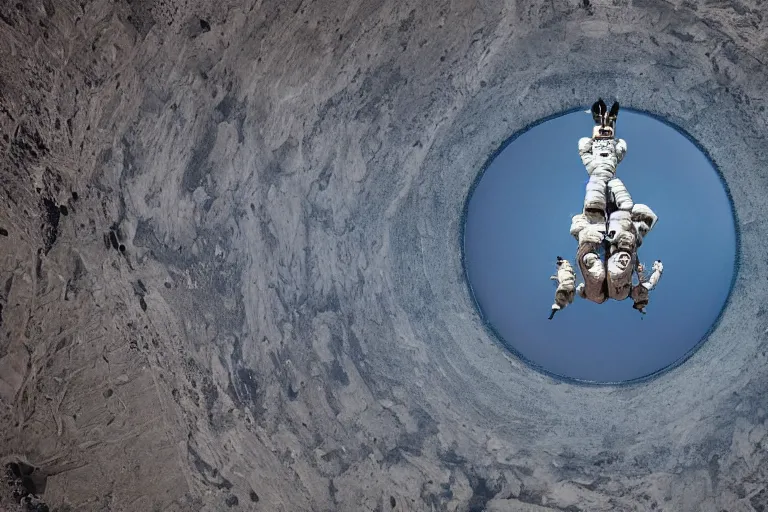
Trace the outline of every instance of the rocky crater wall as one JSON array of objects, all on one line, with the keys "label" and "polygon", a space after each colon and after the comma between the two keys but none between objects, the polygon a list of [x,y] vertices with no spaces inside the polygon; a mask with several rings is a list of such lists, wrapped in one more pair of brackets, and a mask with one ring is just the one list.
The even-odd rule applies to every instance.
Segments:
[{"label": "rocky crater wall", "polygon": [[[410,2],[402,0],[358,1],[34,0],[0,5],[0,306],[0,459],[21,469],[50,510],[478,511],[567,510],[759,511],[768,507],[767,412],[766,222],[766,9],[759,2],[557,1]],[[504,351],[483,327],[464,282],[459,237],[463,201],[481,166],[508,136],[545,117],[592,103],[598,95],[662,117],[691,134],[722,171],[733,197],[740,231],[739,272],[730,303],[711,337],[689,362],[640,386],[595,388],[556,382],[532,370]]]}]

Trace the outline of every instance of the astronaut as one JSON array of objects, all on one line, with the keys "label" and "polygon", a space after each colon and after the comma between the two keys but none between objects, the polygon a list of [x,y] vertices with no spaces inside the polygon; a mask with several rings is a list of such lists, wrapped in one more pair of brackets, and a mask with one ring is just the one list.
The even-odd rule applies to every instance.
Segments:
[{"label": "astronaut", "polygon": [[[570,232],[579,243],[576,260],[584,280],[574,291],[581,297],[597,303],[602,303],[609,298],[622,301],[631,295],[634,301],[634,308],[643,313],[648,301],[648,292],[653,289],[660,278],[663,268],[660,260],[654,263],[652,277],[647,281],[643,280],[642,269],[637,256],[637,250],[645,236],[652,230],[658,219],[654,212],[646,205],[634,203],[628,191],[620,179],[616,177],[616,168],[626,154],[627,146],[624,140],[614,138],[615,125],[619,109],[618,103],[614,103],[610,111],[601,98],[592,107],[592,115],[596,123],[592,138],[585,137],[578,141],[579,154],[589,176],[585,194],[583,212],[573,217]],[[570,263],[558,257],[558,274],[552,278],[558,280],[558,289],[550,318],[557,312],[571,302],[557,299],[562,293],[561,287],[567,287],[570,280],[565,274],[560,278],[560,268],[573,270]],[[635,273],[638,280],[637,284],[632,283]]]},{"label": "astronaut", "polygon": [[[592,137],[581,138],[578,143],[579,154],[589,176],[584,199],[583,212],[573,217],[570,232],[578,241],[577,263],[585,280],[578,290],[580,296],[597,303],[602,303],[612,295],[606,287],[608,267],[612,270],[615,278],[615,285],[620,286],[626,270],[625,264],[631,263],[632,237],[625,220],[634,205],[628,191],[616,174],[617,167],[626,154],[627,146],[624,140],[614,138],[615,125],[619,109],[618,103],[614,103],[609,112],[605,103],[600,99],[592,107],[591,111],[595,122]],[[629,248],[630,259],[626,260],[626,255],[616,255],[613,261],[604,262],[605,240],[620,242],[622,247]]]},{"label": "astronaut", "polygon": [[[656,261],[653,266],[653,273],[648,281],[644,280],[643,269],[638,259],[638,248],[642,243],[643,237],[649,233],[656,222],[657,217],[646,205],[636,204],[631,213],[619,210],[610,215],[605,232],[600,230],[601,226],[587,225],[579,231],[579,222],[572,224],[572,233],[576,233],[579,244],[577,252],[577,259],[584,281],[575,290],[580,297],[602,304],[607,299],[624,300],[631,295],[635,303],[635,308],[643,312],[648,302],[647,292],[653,289],[660,278],[664,268],[660,261]],[[637,275],[638,285],[633,285],[633,275]],[[604,237],[601,242],[599,236],[604,233]]]},{"label": "astronaut", "polygon": [[556,274],[549,278],[556,281],[558,285],[555,294],[555,300],[551,309],[550,320],[554,317],[555,313],[573,302],[575,291],[575,273],[571,264],[566,260],[558,255],[556,264],[557,270]]},{"label": "astronaut", "polygon": [[631,296],[633,300],[633,308],[644,314],[646,313],[645,308],[649,301],[648,296],[649,292],[654,289],[660,278],[663,272],[663,265],[661,260],[656,260],[652,267],[653,272],[647,281],[643,279],[643,269],[642,265],[638,264],[637,269],[639,283],[632,287]]},{"label": "astronaut", "polygon": [[[598,271],[595,267],[602,269],[602,262],[596,254],[586,251],[586,266],[589,272],[584,276],[585,282],[575,286],[576,277],[572,264],[559,256],[557,262],[557,273],[550,278],[557,281],[557,288],[549,319],[553,319],[555,313],[573,302],[575,295],[600,303],[605,301],[607,297],[606,285],[608,281],[603,277],[602,282],[595,275]],[[631,290],[629,294],[633,301],[633,308],[644,314],[649,301],[649,292],[654,289],[660,279],[663,272],[663,265],[661,260],[656,260],[652,267],[653,272],[648,280],[644,279],[642,264],[636,262],[634,269],[637,275],[638,282],[631,285]],[[588,295],[587,285],[592,287],[592,295]],[[630,283],[632,279],[630,274]]]},{"label": "astronaut", "polygon": [[579,140],[578,145],[579,154],[589,176],[589,180],[587,184],[584,205],[584,212],[607,212],[609,195],[612,199],[618,210],[631,211],[633,204],[631,198],[621,180],[616,177],[616,168],[623,159],[627,150],[627,143],[622,139],[614,139],[614,131],[619,109],[619,105],[616,101],[609,112],[603,100],[599,99],[592,107],[592,114],[595,124],[592,137],[584,137]]}]

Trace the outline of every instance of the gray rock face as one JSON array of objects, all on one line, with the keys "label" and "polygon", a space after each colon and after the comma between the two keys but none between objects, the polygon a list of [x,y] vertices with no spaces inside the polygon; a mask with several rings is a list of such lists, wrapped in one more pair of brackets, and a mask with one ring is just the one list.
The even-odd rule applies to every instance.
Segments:
[{"label": "gray rock face", "polygon": [[[4,149],[0,164],[0,458],[33,466],[37,491],[52,510],[474,511],[565,510],[759,511],[768,507],[768,339],[765,195],[768,191],[766,139],[766,10],[758,1],[724,3],[637,1],[482,2],[173,0],[34,0],[0,5],[0,128]],[[729,305],[707,343],[684,365],[647,383],[626,387],[583,387],[552,381],[508,355],[484,329],[464,283],[459,236],[463,201],[480,167],[508,136],[546,116],[592,103],[598,95],[662,116],[694,136],[721,169],[733,196],[740,233],[740,269]]]}]

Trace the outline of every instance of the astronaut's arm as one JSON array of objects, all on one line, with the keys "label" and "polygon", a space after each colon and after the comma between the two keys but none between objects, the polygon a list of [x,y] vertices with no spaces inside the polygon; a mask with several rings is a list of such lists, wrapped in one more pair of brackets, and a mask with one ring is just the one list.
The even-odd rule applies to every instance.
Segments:
[{"label": "astronaut's arm", "polygon": [[557,264],[557,270],[556,275],[549,277],[557,282],[557,288],[555,294],[555,300],[551,307],[551,312],[549,318],[551,320],[557,311],[564,308],[569,304],[573,302],[575,287],[575,271],[571,264],[566,260],[558,257]]},{"label": "astronaut's arm", "polygon": [[640,283],[632,288],[631,295],[634,302],[633,308],[644,314],[649,301],[649,291],[655,288],[663,272],[663,266],[660,260],[657,260],[653,266],[653,272],[649,279]]},{"label": "astronaut's arm", "polygon": [[660,279],[663,272],[663,265],[660,259],[654,262],[653,267],[652,266],[653,271],[649,279],[641,284],[649,291],[653,290],[657,284]]},{"label": "astronaut's arm", "polygon": [[584,137],[578,140],[578,149],[580,157],[582,161],[585,166],[589,165],[593,160],[592,147],[592,138]]},{"label": "astronaut's arm", "polygon": [[616,144],[615,149],[618,161],[621,162],[625,156],[627,151],[627,142],[623,139],[616,139]]}]

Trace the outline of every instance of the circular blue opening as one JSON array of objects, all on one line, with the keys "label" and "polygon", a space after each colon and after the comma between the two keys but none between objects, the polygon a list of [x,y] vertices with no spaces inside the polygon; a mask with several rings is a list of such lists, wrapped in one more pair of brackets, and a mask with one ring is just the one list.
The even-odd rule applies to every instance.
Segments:
[{"label": "circular blue opening", "polygon": [[548,278],[555,273],[555,257],[562,256],[575,265],[576,241],[569,233],[572,216],[581,212],[588,175],[578,155],[577,140],[592,133],[592,116],[580,111],[552,119],[519,134],[493,159],[476,182],[467,203],[464,230],[464,265],[472,292],[483,319],[507,347],[539,370],[570,380],[598,383],[617,383],[642,379],[682,362],[703,341],[717,321],[732,288],[737,254],[737,236],[732,206],[722,178],[705,155],[690,140],[670,126],[648,116],[623,109],[618,118],[616,136],[627,141],[628,152],[616,170],[635,202],[648,205],[660,218],[637,252],[648,270],[657,258],[664,262],[664,274],[651,294],[646,316],[633,309],[631,299],[595,304],[577,296],[572,304],[548,320],[556,284]]}]

